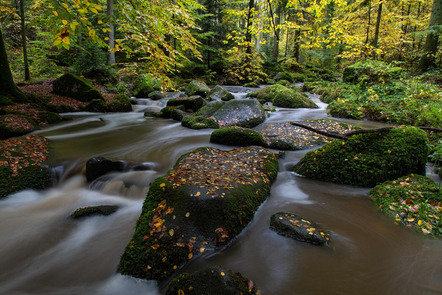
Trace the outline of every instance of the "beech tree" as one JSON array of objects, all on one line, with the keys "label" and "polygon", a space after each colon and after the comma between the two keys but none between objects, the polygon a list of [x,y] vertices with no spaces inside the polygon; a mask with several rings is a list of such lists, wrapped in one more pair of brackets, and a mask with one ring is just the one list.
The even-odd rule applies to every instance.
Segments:
[{"label": "beech tree", "polygon": [[425,71],[429,68],[435,65],[435,58],[438,47],[439,39],[439,34],[441,33],[442,17],[442,0],[433,0],[431,15],[429,23],[429,27],[428,30],[430,31],[426,38],[424,48],[424,52],[419,64],[420,70]]}]

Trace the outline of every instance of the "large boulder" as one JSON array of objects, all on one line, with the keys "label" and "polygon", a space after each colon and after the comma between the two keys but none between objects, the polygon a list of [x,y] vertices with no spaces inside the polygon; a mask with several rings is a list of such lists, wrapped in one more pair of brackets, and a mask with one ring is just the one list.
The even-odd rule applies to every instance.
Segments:
[{"label": "large boulder", "polygon": [[136,226],[135,233],[122,255],[118,270],[123,274],[150,280],[165,280],[188,263],[205,251],[218,251],[241,232],[251,220],[258,207],[269,195],[271,184],[276,177],[278,168],[277,155],[259,147],[249,147],[226,151],[205,147],[183,155],[166,175],[156,179],[151,185]]},{"label": "large boulder", "polygon": [[210,268],[198,271],[191,274],[187,273],[183,273],[179,275],[171,281],[166,292],[166,295],[186,294],[214,294],[221,295],[244,294],[257,294],[254,284],[252,281],[245,278],[239,273],[234,273],[233,271],[218,267],[210,267]]},{"label": "large boulder", "polygon": [[228,101],[234,99],[234,95],[222,87],[218,85],[216,85],[210,92],[207,98],[210,100],[217,100]]},{"label": "large boulder", "polygon": [[277,93],[273,99],[272,103],[275,106],[287,108],[317,108],[319,107],[304,94],[298,91],[288,88]]},{"label": "large boulder", "polygon": [[380,211],[406,227],[427,235],[438,237],[442,237],[442,190],[440,186],[431,179],[424,176],[411,174],[392,181],[385,182],[377,186],[370,190],[369,196]]},{"label": "large boulder", "polygon": [[275,84],[275,85],[268,86],[258,91],[257,96],[258,99],[260,103],[271,102],[273,102],[274,97],[280,92],[288,89],[288,88],[284,86],[279,84]]},{"label": "large boulder", "polygon": [[181,97],[173,99],[168,100],[167,102],[167,106],[168,106],[174,107],[183,105],[185,110],[190,110],[194,112],[198,111],[201,107],[203,107],[205,103],[204,99],[201,96],[197,95],[193,95],[195,96],[185,97]]},{"label": "large boulder", "polygon": [[186,86],[185,91],[185,92],[188,96],[199,95],[203,97],[205,97],[209,94],[211,90],[210,89],[205,82],[197,80],[193,80]]},{"label": "large boulder", "polygon": [[[225,126],[238,126],[250,128],[258,125],[265,121],[265,111],[261,104],[255,99],[251,99],[239,100],[235,99],[227,102],[219,101],[214,101],[209,103],[193,114],[191,118],[197,117],[198,118],[197,122],[198,124],[196,129],[207,128],[217,128]],[[181,123],[183,126],[192,128],[193,119],[186,119],[186,122]],[[203,118],[209,119],[204,121]]]},{"label": "large boulder", "polygon": [[320,228],[318,224],[304,219],[292,213],[279,212],[271,216],[270,225],[270,229],[283,236],[288,237],[294,239],[298,241],[310,243],[316,245],[326,245],[330,240],[330,233]]},{"label": "large boulder", "polygon": [[262,135],[258,132],[251,129],[235,126],[228,127],[224,127],[213,131],[210,137],[210,142],[215,143],[227,145],[244,146],[253,146],[253,145],[266,147],[267,145]]},{"label": "large boulder", "polygon": [[349,184],[368,187],[412,173],[425,175],[428,150],[428,140],[424,131],[414,127],[401,127],[352,136],[345,140],[337,140],[307,154],[294,166],[294,172],[313,178],[343,184]]},{"label": "large boulder", "polygon": [[108,111],[113,112],[128,112],[132,111],[132,105],[130,99],[127,95],[123,94],[118,94],[113,97],[112,101],[108,104]]},{"label": "large boulder", "polygon": [[86,178],[88,182],[90,182],[108,173],[113,172],[120,172],[124,171],[124,163],[120,161],[114,161],[101,157],[95,157],[88,160],[86,164]]},{"label": "large boulder", "polygon": [[44,161],[48,160],[48,141],[43,137],[32,135],[12,138],[0,141],[0,199],[5,197],[13,193],[26,189],[45,189],[50,185],[51,179],[51,172],[49,168],[44,165]]},{"label": "large boulder", "polygon": [[89,102],[95,99],[104,100],[103,95],[93,86],[91,82],[83,78],[70,73],[67,73],[57,79],[53,81],[53,92],[56,94],[70,97],[83,102]]}]

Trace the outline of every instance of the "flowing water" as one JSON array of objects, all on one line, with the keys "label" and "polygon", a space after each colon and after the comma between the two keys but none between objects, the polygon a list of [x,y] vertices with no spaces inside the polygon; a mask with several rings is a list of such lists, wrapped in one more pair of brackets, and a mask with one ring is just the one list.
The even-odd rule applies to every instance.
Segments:
[{"label": "flowing water", "polygon": [[[161,294],[162,290],[154,283],[116,274],[119,258],[132,235],[150,182],[170,169],[180,155],[201,146],[210,146],[226,150],[233,148],[209,143],[211,130],[193,130],[181,127],[180,123],[170,120],[143,117],[143,110],[156,111],[165,105],[167,99],[154,102],[141,98],[133,113],[92,114],[82,113],[63,115],[74,119],[36,132],[51,139],[52,164],[58,176],[54,187],[45,191],[24,191],[0,201],[0,294]],[[188,268],[189,272],[213,265],[220,265],[239,272],[253,281],[263,294],[442,294],[442,241],[430,239],[395,225],[387,218],[377,212],[367,197],[368,189],[334,184],[307,179],[290,172],[291,167],[308,151],[286,152],[280,163],[280,171],[267,201],[262,204],[252,221],[228,249],[220,253],[198,258]],[[320,224],[331,232],[333,241],[329,248],[298,242],[278,235],[269,229],[269,216],[280,211],[292,212]],[[142,163],[152,169],[144,171],[130,171],[108,175],[88,185],[82,172],[85,162],[93,156],[101,156],[133,163]],[[279,109],[268,118],[268,122],[280,122],[326,118],[325,107],[316,96],[310,96],[319,104],[320,109]],[[118,205],[119,209],[115,214],[105,217],[99,216],[76,220],[68,219],[69,213],[80,207],[104,204]],[[252,90],[240,87],[226,87],[239,98]],[[379,123],[344,120],[365,127],[377,127]]]}]

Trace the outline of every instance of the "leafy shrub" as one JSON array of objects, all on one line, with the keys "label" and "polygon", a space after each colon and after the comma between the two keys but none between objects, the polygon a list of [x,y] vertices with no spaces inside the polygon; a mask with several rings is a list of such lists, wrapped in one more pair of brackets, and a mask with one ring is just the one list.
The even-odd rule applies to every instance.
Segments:
[{"label": "leafy shrub", "polygon": [[368,83],[375,83],[386,82],[390,80],[395,78],[399,78],[402,72],[402,68],[398,67],[391,66],[379,61],[365,60],[366,61],[359,62],[345,68],[343,74],[343,81],[351,83],[358,83],[362,82],[363,84]]}]

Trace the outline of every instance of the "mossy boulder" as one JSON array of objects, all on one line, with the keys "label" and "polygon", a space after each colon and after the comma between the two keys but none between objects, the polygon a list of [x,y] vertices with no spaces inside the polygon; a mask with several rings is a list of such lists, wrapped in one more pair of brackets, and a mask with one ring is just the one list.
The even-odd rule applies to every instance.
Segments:
[{"label": "mossy boulder", "polygon": [[268,86],[262,89],[258,92],[257,97],[260,103],[269,102],[273,102],[274,97],[280,92],[283,91],[288,90],[288,88],[284,86],[279,84],[275,84],[275,85]]},{"label": "mossy boulder", "polygon": [[95,157],[88,160],[86,164],[86,178],[89,183],[99,177],[111,172],[120,172],[124,171],[124,163],[120,161],[114,161],[101,157]]},{"label": "mossy boulder", "polygon": [[182,126],[193,129],[197,129],[212,128],[216,129],[220,127],[219,126],[213,119],[204,117],[199,115],[197,116],[188,116],[183,118],[181,122]]},{"label": "mossy boulder", "polygon": [[345,140],[337,140],[307,154],[294,166],[294,172],[313,178],[338,183],[368,187],[412,173],[425,175],[428,150],[428,140],[424,131],[413,127],[402,127],[352,136]]},{"label": "mossy boulder", "polygon": [[108,108],[106,104],[103,100],[98,99],[94,99],[88,103],[84,109],[85,111],[90,112],[94,112],[103,113],[107,112]]},{"label": "mossy boulder", "polygon": [[243,87],[256,88],[257,88],[259,87],[259,83],[255,82],[251,82],[244,84]]},{"label": "mossy boulder", "polygon": [[254,284],[252,281],[245,278],[239,273],[234,273],[233,271],[218,267],[210,267],[210,268],[198,271],[192,274],[186,273],[182,273],[172,280],[167,288],[166,295],[187,294],[214,294],[221,295],[244,294],[257,294]]},{"label": "mossy boulder", "polygon": [[160,91],[154,91],[148,94],[148,98],[152,99],[153,100],[159,100],[163,98],[164,98],[164,94]]},{"label": "mossy boulder", "polygon": [[374,83],[385,82],[392,79],[399,78],[402,72],[402,68],[398,67],[391,66],[379,61],[365,60],[346,67],[343,72],[343,81],[350,83]]},{"label": "mossy boulder", "polygon": [[89,102],[95,99],[104,101],[103,95],[93,86],[91,82],[83,78],[70,73],[68,73],[60,77],[53,82],[53,92],[56,94],[70,97],[83,102]]},{"label": "mossy boulder", "polygon": [[210,89],[205,82],[197,80],[193,80],[186,86],[185,91],[185,93],[189,96],[198,95],[204,97],[205,97],[209,94],[211,90]]},{"label": "mossy boulder", "polygon": [[378,209],[383,213],[393,218],[396,222],[416,231],[425,234],[440,237],[442,236],[442,191],[441,187],[428,177],[413,174],[391,181],[385,182],[377,186],[370,190],[369,195]]},{"label": "mossy boulder", "polygon": [[[168,106],[162,109],[161,110],[158,116],[164,118],[169,118],[178,121],[182,121],[185,117],[191,115],[185,111],[183,105],[179,105],[181,106]],[[152,113],[148,113],[149,115],[153,115]]]},{"label": "mossy boulder", "polygon": [[313,222],[304,219],[292,213],[279,212],[271,216],[270,223],[270,229],[283,236],[291,238],[300,241],[305,242],[316,245],[326,245],[330,240],[330,233],[324,230],[317,224]]},{"label": "mossy boulder", "polygon": [[62,121],[62,117],[57,113],[49,111],[40,111],[38,114],[39,119],[38,120],[43,123],[46,124],[54,124]]},{"label": "mossy boulder", "polygon": [[185,111],[186,110],[191,110],[194,112],[198,111],[201,107],[203,107],[205,103],[204,99],[201,96],[197,95],[193,95],[195,96],[185,97],[181,97],[173,99],[168,100],[167,102],[167,106],[172,106],[170,107],[177,106],[184,106]]},{"label": "mossy boulder", "polygon": [[0,139],[5,139],[24,135],[33,131],[36,129],[35,123],[30,119],[26,117],[20,115],[12,114],[7,114],[0,117]]},{"label": "mossy boulder", "polygon": [[43,137],[32,135],[12,138],[0,141],[0,199],[19,191],[26,189],[45,189],[50,185],[51,179],[51,171],[44,163],[48,158],[48,141]]},{"label": "mossy boulder", "polygon": [[212,132],[210,138],[210,142],[215,143],[228,145],[245,146],[253,146],[253,145],[266,147],[266,143],[262,135],[258,132],[251,129],[235,126],[225,127],[216,130]]},{"label": "mossy boulder", "polygon": [[251,220],[258,207],[269,195],[271,184],[276,177],[278,169],[277,155],[259,147],[249,147],[226,151],[205,147],[183,155],[166,175],[156,179],[151,185],[143,206],[142,212],[137,222],[135,232],[121,258],[118,270],[122,274],[150,280],[165,280],[205,251],[219,251],[240,233]]},{"label": "mossy boulder", "polygon": [[109,112],[131,112],[132,110],[132,106],[130,98],[127,95],[123,94],[119,94],[114,96],[113,100],[109,103],[107,107]]},{"label": "mossy boulder", "polygon": [[118,208],[118,206],[114,205],[102,205],[98,206],[91,206],[79,208],[72,212],[70,215],[71,218],[77,219],[85,217],[94,216],[98,215],[107,216],[112,214],[116,212]]},{"label": "mossy boulder", "polygon": [[144,75],[140,75],[137,79],[136,78],[133,84],[133,92],[135,97],[140,98],[148,98],[149,94],[155,91],[161,90],[161,86],[159,81],[155,79],[152,75],[148,74]]},{"label": "mossy boulder", "polygon": [[210,92],[207,98],[210,100],[217,100],[228,101],[234,99],[234,95],[222,87],[218,85],[216,85]]},{"label": "mossy boulder", "polygon": [[304,94],[295,90],[287,88],[278,92],[273,99],[273,105],[275,106],[287,108],[317,108],[319,107]]}]

